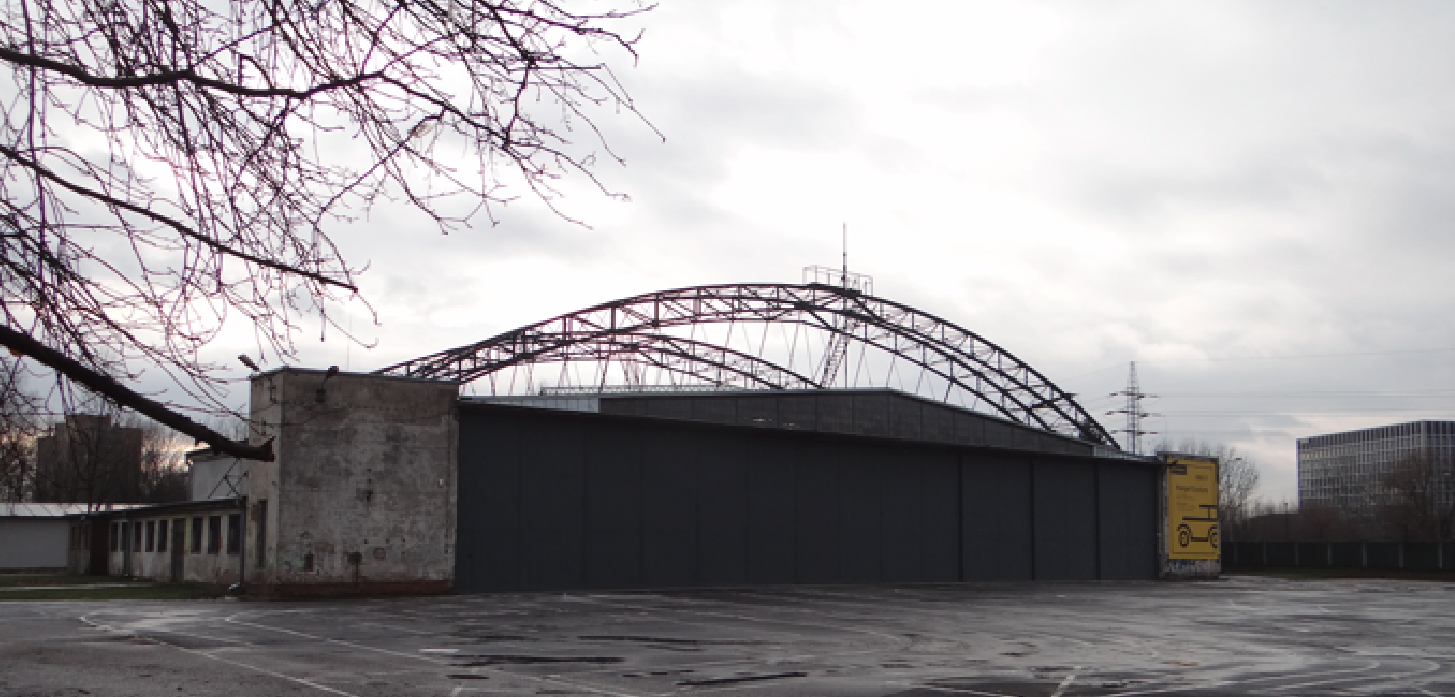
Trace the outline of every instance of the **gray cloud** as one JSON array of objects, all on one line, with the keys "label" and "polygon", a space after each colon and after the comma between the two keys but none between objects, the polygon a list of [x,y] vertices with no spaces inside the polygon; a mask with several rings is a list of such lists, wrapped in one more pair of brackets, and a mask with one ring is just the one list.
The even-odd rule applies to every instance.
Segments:
[{"label": "gray cloud", "polygon": [[[868,3],[748,3],[666,6],[648,16],[641,64],[617,70],[665,141],[627,115],[603,117],[603,128],[627,167],[604,163],[597,169],[609,188],[630,194],[631,203],[608,202],[575,184],[562,206],[592,226],[576,227],[525,199],[500,211],[501,224],[443,237],[407,212],[388,206],[337,235],[352,258],[373,261],[363,286],[380,313],[377,350],[350,349],[354,368],[371,367],[453,346],[606,299],[666,287],[738,280],[797,280],[799,267],[836,260],[840,222],[850,223],[855,265],[875,275],[880,293],[953,319],[1022,356],[1098,408],[1125,379],[1126,361],[1142,360],[1144,388],[1168,395],[1152,407],[1171,438],[1191,435],[1236,445],[1267,466],[1267,497],[1293,496],[1293,438],[1332,429],[1370,426],[1422,416],[1455,418],[1455,400],[1289,395],[1321,391],[1408,391],[1449,385],[1452,353],[1403,353],[1286,360],[1212,360],[1208,358],[1340,354],[1455,345],[1446,268],[1451,257],[1455,137],[1450,118],[1455,90],[1455,6],[1438,3],[1367,4],[1351,2],[1217,4],[941,3],[902,16]],[[304,362],[343,364],[342,344],[305,342]]]}]

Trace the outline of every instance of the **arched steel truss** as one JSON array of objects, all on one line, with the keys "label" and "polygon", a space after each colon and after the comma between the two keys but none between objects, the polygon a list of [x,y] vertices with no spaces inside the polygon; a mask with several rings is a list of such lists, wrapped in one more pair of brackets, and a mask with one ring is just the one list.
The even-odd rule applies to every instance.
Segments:
[{"label": "arched steel truss", "polygon": [[814,379],[748,353],[666,333],[668,329],[718,323],[767,323],[808,326],[855,343],[866,344],[938,377],[946,386],[945,399],[953,388],[964,390],[1005,418],[1049,431],[1067,433],[1110,448],[1119,447],[1104,428],[1068,394],[1020,359],[965,328],[903,304],[830,285],[736,284],[682,288],[616,300],[510,331],[477,343],[448,350],[385,368],[377,373],[468,382],[520,365],[629,357],[638,363],[720,386],[782,389],[822,387],[834,377]]}]

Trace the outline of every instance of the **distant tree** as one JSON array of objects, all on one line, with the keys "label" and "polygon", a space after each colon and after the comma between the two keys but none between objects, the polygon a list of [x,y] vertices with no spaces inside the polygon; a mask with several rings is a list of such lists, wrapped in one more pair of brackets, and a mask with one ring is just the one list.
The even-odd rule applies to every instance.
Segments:
[{"label": "distant tree", "polygon": [[32,493],[34,472],[36,440],[43,430],[43,398],[31,392],[29,382],[30,377],[22,363],[7,356],[0,356],[0,501],[26,501]]},{"label": "distant tree", "polygon": [[1236,524],[1248,518],[1249,506],[1253,494],[1261,480],[1261,474],[1255,463],[1249,459],[1237,456],[1234,448],[1228,448],[1225,454],[1219,456],[1219,488],[1220,506],[1226,520]]},{"label": "distant tree", "polygon": [[328,308],[356,297],[359,265],[346,262],[334,240],[341,227],[361,219],[377,201],[393,198],[422,211],[443,233],[466,227],[513,198],[515,185],[555,208],[561,178],[576,175],[608,193],[592,171],[600,154],[615,160],[592,119],[613,111],[636,113],[631,99],[596,52],[604,48],[634,58],[637,38],[616,28],[645,8],[580,12],[564,2],[533,0],[423,0],[401,3],[344,0],[14,0],[0,19],[0,66],[9,67],[0,119],[0,343],[57,371],[76,384],[238,457],[271,459],[271,449],[237,442],[124,384],[150,365],[191,397],[220,409],[224,367],[199,357],[231,316],[252,326],[260,356],[289,357],[305,317],[343,334]]},{"label": "distant tree", "polygon": [[186,464],[186,451],[194,444],[192,440],[154,421],[142,417],[132,416],[122,421],[123,425],[141,430],[141,444],[137,503],[161,503],[187,501],[190,497],[189,476]]},{"label": "distant tree", "polygon": [[1382,492],[1381,518],[1399,538],[1422,541],[1443,541],[1451,538],[1452,527],[1455,523],[1455,508],[1452,504],[1452,496],[1455,492],[1455,464],[1449,457],[1440,457],[1428,452],[1417,452],[1403,458],[1381,479]]},{"label": "distant tree", "polygon": [[1187,439],[1175,446],[1169,441],[1165,441],[1156,449],[1160,452],[1172,451],[1195,455],[1213,457],[1218,461],[1219,483],[1219,502],[1220,516],[1225,527],[1232,528],[1249,517],[1252,496],[1261,480],[1261,474],[1256,464],[1250,459],[1240,456],[1234,447],[1191,439]]}]

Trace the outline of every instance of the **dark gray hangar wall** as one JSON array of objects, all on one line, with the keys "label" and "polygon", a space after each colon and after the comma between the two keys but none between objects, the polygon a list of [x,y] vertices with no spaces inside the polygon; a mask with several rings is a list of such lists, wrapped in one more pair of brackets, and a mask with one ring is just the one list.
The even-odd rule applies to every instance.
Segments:
[{"label": "dark gray hangar wall", "polygon": [[[791,427],[763,397],[735,400],[727,397],[600,399],[599,414],[467,403],[461,405],[457,591],[720,586],[751,584],[1049,579],[1150,579],[1156,577],[1157,469],[1151,463],[1090,457],[1090,449],[1072,440],[1062,444],[1013,432],[1027,429],[985,417],[950,421],[944,437],[928,443],[915,419],[902,416],[917,408],[935,421],[949,408],[909,397],[866,394],[847,417],[831,402],[794,402]],[[1011,444],[1019,441],[1035,451],[952,443],[975,427],[984,439],[987,422]],[[897,408],[901,427],[920,430],[919,438],[856,435],[892,422]],[[832,434],[812,415],[832,416]]]}]

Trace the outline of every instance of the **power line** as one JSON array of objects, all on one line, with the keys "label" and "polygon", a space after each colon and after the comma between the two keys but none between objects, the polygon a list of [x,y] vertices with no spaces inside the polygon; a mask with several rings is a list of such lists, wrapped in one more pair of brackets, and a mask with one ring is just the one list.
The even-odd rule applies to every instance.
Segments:
[{"label": "power line", "polygon": [[1160,393],[1159,397],[1170,398],[1203,399],[1238,398],[1247,399],[1273,398],[1278,399],[1446,399],[1455,398],[1455,392],[1447,392],[1440,394],[1405,392],[1356,391],[1340,392],[1333,391],[1325,392],[1290,392],[1185,392]]},{"label": "power line", "polygon": [[1306,354],[1271,356],[1211,357],[1175,359],[1139,359],[1143,363],[1208,362],[1261,360],[1288,360],[1297,359],[1355,357],[1450,352],[1455,351],[1455,347],[1442,347],[1440,348],[1408,349],[1397,349],[1378,351],[1315,354]]},{"label": "power line", "polygon": [[[1366,408],[1362,409],[1311,411],[1169,411],[1159,415],[1164,417],[1205,416],[1307,416],[1332,415],[1387,414],[1427,414],[1432,413],[1430,409]],[[1441,412],[1448,412],[1452,410],[1435,410]]]}]

